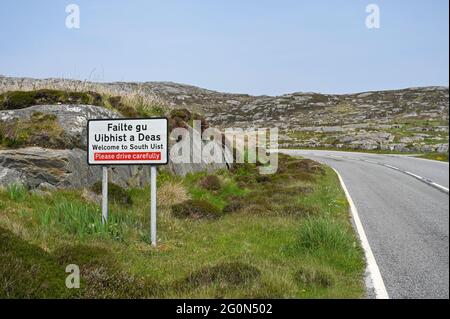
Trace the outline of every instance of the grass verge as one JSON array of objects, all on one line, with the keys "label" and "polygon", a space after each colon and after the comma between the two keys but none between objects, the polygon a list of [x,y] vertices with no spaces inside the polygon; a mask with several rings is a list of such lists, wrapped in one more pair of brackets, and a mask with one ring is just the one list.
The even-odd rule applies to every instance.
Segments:
[{"label": "grass verge", "polygon": [[430,153],[426,154],[418,156],[420,158],[445,162],[449,162],[449,154],[447,153]]},{"label": "grass verge", "polygon": [[[206,174],[196,174],[180,179],[161,172],[159,180],[159,245],[155,250],[149,243],[149,190],[133,189],[123,190],[132,200],[126,203],[119,200],[110,204],[110,223],[102,225],[98,204],[85,202],[82,191],[56,191],[50,196],[39,196],[17,187],[0,191],[0,237],[2,249],[0,261],[0,297],[13,298],[247,298],[358,298],[364,296],[363,275],[365,265],[362,252],[351,226],[347,202],[336,175],[331,169],[312,161],[281,155],[278,174],[266,176],[259,175],[255,165],[236,165],[232,171],[219,171],[212,177]],[[79,265],[81,272],[81,289],[68,290],[65,286],[65,267],[69,264]],[[216,213],[213,218],[191,212],[195,202],[200,202],[204,213]]]}]

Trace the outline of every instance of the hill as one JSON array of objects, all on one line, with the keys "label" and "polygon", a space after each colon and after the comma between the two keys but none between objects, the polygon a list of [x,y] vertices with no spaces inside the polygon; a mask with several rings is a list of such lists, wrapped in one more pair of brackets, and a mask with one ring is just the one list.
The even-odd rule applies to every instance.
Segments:
[{"label": "hill", "polygon": [[171,108],[184,108],[203,115],[209,123],[220,128],[239,127],[246,129],[257,127],[278,127],[281,132],[281,147],[310,147],[428,153],[433,152],[448,153],[449,103],[449,87],[425,87],[386,91],[378,91],[339,95],[312,93],[295,93],[278,96],[254,96],[243,94],[222,93],[188,85],[166,82],[127,83],[123,82],[107,83],[98,83],[59,79],[49,79],[39,80],[27,78],[16,78],[0,77],[0,93],[13,90],[33,90],[39,88],[49,88],[82,91],[92,91],[123,96],[137,96],[153,103]]}]

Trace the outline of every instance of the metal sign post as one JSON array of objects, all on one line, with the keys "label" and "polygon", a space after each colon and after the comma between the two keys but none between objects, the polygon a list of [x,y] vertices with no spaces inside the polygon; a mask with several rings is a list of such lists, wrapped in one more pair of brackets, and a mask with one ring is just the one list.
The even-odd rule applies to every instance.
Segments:
[{"label": "metal sign post", "polygon": [[150,239],[153,246],[157,246],[157,165],[167,165],[169,162],[169,143],[168,118],[134,118],[132,119],[101,119],[89,120],[87,126],[87,159],[88,165],[97,165],[102,166],[102,222],[105,224],[108,220],[108,166],[127,165],[150,165],[151,174],[150,189]]},{"label": "metal sign post", "polygon": [[102,170],[103,175],[102,178],[102,220],[103,224],[107,223],[108,217],[108,167],[103,165]]},{"label": "metal sign post", "polygon": [[151,177],[150,190],[151,196],[150,194],[151,214],[151,240],[152,246],[156,247],[157,243],[157,181],[156,183],[157,177],[157,170],[156,166],[151,166]]}]

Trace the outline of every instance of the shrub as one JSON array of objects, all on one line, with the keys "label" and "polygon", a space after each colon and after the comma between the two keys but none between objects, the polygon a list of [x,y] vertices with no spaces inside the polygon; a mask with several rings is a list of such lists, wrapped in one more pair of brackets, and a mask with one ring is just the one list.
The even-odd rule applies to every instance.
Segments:
[{"label": "shrub", "polygon": [[151,280],[138,277],[123,271],[114,270],[101,266],[95,267],[87,267],[82,274],[82,279],[84,279],[86,283],[83,288],[83,298],[91,299],[95,298],[108,299],[116,298],[137,299],[142,299],[154,297],[161,293],[163,291],[163,287],[158,283]]},{"label": "shrub", "polygon": [[301,203],[288,203],[282,206],[282,211],[283,215],[285,215],[304,218],[302,217],[309,217],[315,214],[316,214],[316,210],[312,207],[307,206]]},{"label": "shrub", "polygon": [[[126,205],[132,205],[133,203],[132,198],[128,192],[125,189],[118,185],[110,182],[109,184],[108,182],[108,196],[109,200],[110,200],[117,204]],[[94,184],[91,188],[92,191],[98,195],[102,195],[102,182],[99,181]]]},{"label": "shrub", "polygon": [[34,146],[39,146],[49,148],[60,148],[73,147],[76,143],[69,138],[59,124],[55,115],[51,114],[46,114],[39,112],[34,112],[28,120],[15,120],[7,123],[3,122],[0,122],[0,139],[2,144],[9,147]]},{"label": "shrub", "polygon": [[172,213],[174,217],[179,218],[189,218],[198,219],[207,218],[212,219],[219,218],[222,214],[221,210],[215,206],[204,200],[189,200],[179,204],[172,206]]},{"label": "shrub", "polygon": [[223,208],[224,213],[232,213],[237,211],[243,208],[243,198],[240,196],[231,196],[231,197],[227,199],[229,203]]},{"label": "shrub", "polygon": [[79,266],[81,270],[81,278],[83,282],[81,286],[80,293],[83,298],[148,298],[160,293],[160,286],[151,281],[140,278],[119,270],[117,266],[118,262],[111,250],[101,247],[79,244],[74,246],[62,247],[55,252],[58,262],[63,266],[70,264],[75,264]]},{"label": "shrub", "polygon": [[99,95],[94,93],[70,92],[58,90],[41,89],[43,90],[29,91],[12,91],[0,95],[0,110],[4,109],[5,110],[20,109],[29,107],[34,105],[55,104],[61,103],[68,104],[87,104],[97,102],[99,106],[103,106],[99,100]]},{"label": "shrub", "polygon": [[190,111],[186,109],[175,109],[170,112],[170,117],[174,119],[177,119],[175,118],[182,120],[186,122],[190,120],[192,115]]},{"label": "shrub", "polygon": [[65,288],[64,281],[67,275],[50,254],[36,245],[31,244],[16,235],[10,231],[0,227],[0,298],[28,299],[33,298],[39,299],[60,297],[58,298],[67,298],[74,292]]},{"label": "shrub", "polygon": [[311,285],[326,288],[333,286],[335,282],[335,277],[332,272],[326,269],[321,269],[317,267],[301,267],[294,275],[294,279],[297,284],[304,285]]},{"label": "shrub", "polygon": [[63,246],[55,250],[54,254],[61,265],[76,264],[80,266],[84,266],[88,267],[99,266],[103,265],[104,266],[111,267],[117,263],[111,251],[103,247],[87,245],[85,244],[79,244],[72,246]]},{"label": "shrub", "polygon": [[201,122],[201,130],[202,132],[209,127],[209,124],[204,117],[197,113],[193,113],[186,109],[173,109],[169,114],[169,125],[170,129],[178,128],[178,127],[182,128],[186,128],[189,126],[193,127],[193,121],[196,120]]},{"label": "shrub", "polygon": [[165,110],[163,106],[159,104],[154,104],[150,105],[146,104],[140,104],[136,106],[136,110],[138,113],[140,117],[149,117],[156,116],[160,117],[165,115]]},{"label": "shrub", "polygon": [[177,288],[196,288],[207,285],[215,284],[235,286],[247,284],[253,282],[261,276],[261,273],[259,269],[253,266],[239,262],[225,262],[212,266],[208,266],[201,269],[190,274],[183,280],[176,283]]},{"label": "shrub", "polygon": [[168,207],[185,202],[189,199],[186,189],[181,182],[172,182],[166,181],[168,182],[163,183],[159,189],[158,204],[162,207]]},{"label": "shrub", "polygon": [[28,92],[11,92],[9,93],[5,93],[1,95],[0,96],[0,110],[8,110],[25,108],[33,105],[34,101],[34,97]]},{"label": "shrub", "polygon": [[222,186],[219,177],[215,175],[209,175],[205,177],[200,181],[200,186],[205,189],[208,190],[212,191],[216,191],[220,190]]},{"label": "shrub", "polygon": [[113,96],[108,98],[108,102],[110,103],[112,107],[116,109],[120,107],[122,105],[121,98],[120,96]]}]

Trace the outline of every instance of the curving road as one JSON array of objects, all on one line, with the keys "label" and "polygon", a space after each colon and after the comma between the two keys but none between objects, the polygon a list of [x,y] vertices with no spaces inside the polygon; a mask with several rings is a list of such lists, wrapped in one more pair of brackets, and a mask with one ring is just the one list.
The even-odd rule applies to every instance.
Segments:
[{"label": "curving road", "polygon": [[343,152],[306,150],[283,150],[282,153],[309,158],[331,166],[340,173],[354,202],[386,288],[390,298],[449,298],[449,164],[404,156]]}]

